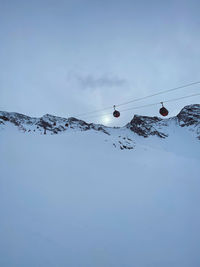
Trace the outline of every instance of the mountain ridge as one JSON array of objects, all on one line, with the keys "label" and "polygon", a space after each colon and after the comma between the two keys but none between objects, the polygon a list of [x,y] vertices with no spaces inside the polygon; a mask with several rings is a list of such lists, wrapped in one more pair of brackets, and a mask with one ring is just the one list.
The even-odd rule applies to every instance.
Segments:
[{"label": "mountain ridge", "polygon": [[[42,134],[56,134],[68,131],[87,131],[92,130],[96,132],[100,132],[107,135],[114,135],[117,137],[121,150],[126,148],[131,149],[134,147],[133,143],[134,135],[146,138],[153,136],[163,139],[167,138],[169,135],[169,129],[171,125],[175,125],[175,127],[180,127],[186,129],[191,133],[200,141],[200,104],[193,104],[184,107],[176,116],[169,118],[161,119],[163,118],[137,115],[134,115],[133,119],[123,127],[110,127],[99,124],[89,123],[72,117],[68,118],[64,118],[48,114],[45,115],[39,118],[31,117],[19,113],[0,111],[0,128],[6,128],[9,124],[13,125],[23,132],[32,132]],[[113,143],[114,147],[117,143]]]}]

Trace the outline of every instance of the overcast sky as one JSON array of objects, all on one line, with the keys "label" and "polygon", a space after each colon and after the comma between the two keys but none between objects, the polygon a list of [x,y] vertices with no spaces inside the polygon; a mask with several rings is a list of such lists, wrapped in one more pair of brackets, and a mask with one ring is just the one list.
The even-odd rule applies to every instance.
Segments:
[{"label": "overcast sky", "polygon": [[[67,117],[102,108],[178,86],[187,83],[200,80],[200,0],[142,0],[138,1],[130,0],[37,0],[33,1],[21,0],[0,0],[0,110],[18,112],[37,117],[49,113],[55,115]],[[200,86],[194,86],[169,94],[131,104],[127,108],[156,102],[200,92]],[[113,119],[109,125],[122,125],[126,123],[133,117],[134,113],[145,115],[158,116],[158,107],[145,108],[123,113],[119,120]],[[193,103],[200,103],[200,97],[183,100],[178,102],[165,104],[170,110],[170,115],[174,115],[185,105]],[[86,121],[104,122],[101,116]]]}]

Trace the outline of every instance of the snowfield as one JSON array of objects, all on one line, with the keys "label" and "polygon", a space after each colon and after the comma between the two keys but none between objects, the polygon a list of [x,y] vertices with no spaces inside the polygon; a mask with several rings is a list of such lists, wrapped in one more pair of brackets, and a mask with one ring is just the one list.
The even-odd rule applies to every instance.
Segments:
[{"label": "snowfield", "polygon": [[[146,138],[130,132],[127,128],[109,130],[110,135],[92,129],[88,131],[65,131],[59,134],[49,135],[21,132],[9,122],[0,132],[0,266],[5,267],[136,267],[200,267],[200,228],[200,141],[190,132],[181,127],[177,128],[172,124],[168,129],[169,137],[165,139],[154,136]],[[133,149],[121,149],[113,144],[117,144],[119,136],[125,136],[132,139]]]}]

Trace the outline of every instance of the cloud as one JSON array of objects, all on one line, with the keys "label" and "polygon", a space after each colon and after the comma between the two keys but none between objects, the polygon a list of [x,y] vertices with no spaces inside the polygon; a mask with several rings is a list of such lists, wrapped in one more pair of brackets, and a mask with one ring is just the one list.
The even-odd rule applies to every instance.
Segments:
[{"label": "cloud", "polygon": [[96,76],[92,74],[88,74],[84,75],[75,73],[70,73],[68,77],[70,80],[74,80],[77,84],[79,88],[84,89],[91,89],[106,88],[121,87],[127,85],[127,81],[126,80],[113,75],[107,74]]}]

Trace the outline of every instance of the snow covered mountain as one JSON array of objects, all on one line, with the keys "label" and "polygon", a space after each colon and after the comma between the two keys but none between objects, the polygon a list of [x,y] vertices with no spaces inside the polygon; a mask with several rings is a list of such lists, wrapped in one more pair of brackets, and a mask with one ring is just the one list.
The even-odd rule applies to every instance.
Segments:
[{"label": "snow covered mountain", "polygon": [[131,122],[120,128],[106,127],[102,125],[90,124],[74,118],[65,119],[50,115],[46,115],[41,118],[32,118],[16,113],[0,112],[0,257],[0,266],[5,267],[34,267],[38,266],[45,267],[123,267],[192,267],[200,266],[200,234],[199,230],[200,220],[199,204],[200,200],[200,104],[185,106],[176,117],[165,119],[135,115]]},{"label": "snow covered mountain", "polygon": [[114,147],[118,145],[121,149],[132,149],[134,146],[134,134],[141,136],[146,138],[152,136],[156,136],[160,138],[166,138],[169,136],[171,127],[183,127],[186,131],[190,131],[194,136],[200,140],[200,104],[185,106],[176,117],[171,118],[167,119],[163,119],[156,117],[151,117],[135,115],[131,122],[125,126],[120,128],[118,127],[116,128],[108,127],[91,123],[89,124],[84,121],[73,118],[63,118],[47,114],[40,118],[33,118],[26,116],[22,114],[5,112],[0,112],[0,127],[5,128],[9,125],[13,125],[17,127],[20,131],[31,133],[31,132],[43,134],[56,134],[68,131],[72,132],[75,131],[87,131],[91,130],[103,133],[107,135],[115,136],[115,140],[113,143]]}]

